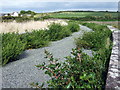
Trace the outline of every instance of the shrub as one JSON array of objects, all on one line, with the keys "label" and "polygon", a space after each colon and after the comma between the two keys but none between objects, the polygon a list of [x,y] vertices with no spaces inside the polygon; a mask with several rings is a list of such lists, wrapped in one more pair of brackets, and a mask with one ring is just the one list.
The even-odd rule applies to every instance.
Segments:
[{"label": "shrub", "polygon": [[50,40],[55,41],[55,40],[59,40],[70,35],[71,33],[70,29],[69,31],[68,28],[66,26],[62,26],[59,24],[54,23],[49,26],[49,30],[47,32],[50,37]]},{"label": "shrub", "polygon": [[79,25],[73,22],[70,22],[68,25],[68,29],[72,32],[76,32],[80,30],[80,29]]},{"label": "shrub", "polygon": [[25,48],[26,42],[22,41],[20,38],[19,34],[15,33],[6,33],[8,34],[3,34],[2,39],[2,65],[4,65],[9,62],[12,61],[13,61],[17,58],[16,57],[22,53],[23,50],[24,52]]},{"label": "shrub", "polygon": [[[82,52],[81,50],[77,49],[73,49],[71,53],[73,55],[66,57],[66,61],[62,63],[57,60],[59,59],[55,59],[52,54],[47,51],[45,51],[46,55],[46,59],[47,58],[49,59],[49,63],[47,62],[46,64],[44,61],[44,63],[40,65],[37,65],[35,66],[39,68],[37,69],[45,70],[45,74],[48,74],[51,78],[52,79],[48,81],[48,86],[51,88],[103,88],[104,83],[105,85],[103,74],[105,74],[106,68],[106,61],[110,54],[110,51],[109,51],[105,49],[101,54],[99,53],[95,53],[97,54],[93,56],[95,57],[90,57]],[[41,85],[33,83],[31,85],[37,88],[37,87],[42,88],[42,87],[44,84]],[[104,57],[102,57],[102,54],[105,54]]]},{"label": "shrub", "polygon": [[15,17],[11,16],[2,16],[2,22],[11,22],[15,20]]},{"label": "shrub", "polygon": [[101,32],[88,32],[84,34],[82,38],[77,39],[76,43],[79,47],[80,45],[78,44],[81,44],[81,47],[87,48],[94,49],[96,50],[97,48],[97,50],[105,46],[105,43],[106,39],[103,33]]},{"label": "shrub", "polygon": [[18,16],[20,17],[7,16],[2,16],[2,22],[11,22],[15,20],[17,22],[26,22],[32,20],[32,18],[23,16],[23,17]]},{"label": "shrub", "polygon": [[38,17],[34,17],[34,21],[38,21],[42,19]]},{"label": "shrub", "polygon": [[43,47],[48,46],[50,41],[49,40],[49,36],[46,31],[42,30],[34,30],[31,32],[26,32],[26,33],[21,35],[21,39],[27,41],[26,49],[30,49]]},{"label": "shrub", "polygon": [[37,14],[33,11],[28,10],[28,11],[21,10],[20,13],[21,15],[28,14],[34,15]]},{"label": "shrub", "polygon": [[44,19],[49,19],[51,17],[48,15],[41,17],[44,21]]},{"label": "shrub", "polygon": [[[72,54],[71,56],[67,56],[65,61],[61,63],[59,60],[54,58],[52,54],[45,50],[46,56],[49,60],[49,64],[48,62],[46,63],[44,62],[43,64],[37,65],[36,66],[38,69],[45,70],[45,74],[48,74],[51,78],[48,82],[48,86],[51,88],[97,88],[101,89],[105,88],[105,82],[107,74],[108,65],[110,57],[112,47],[112,43],[109,41],[110,44],[107,45],[109,45],[106,49],[106,45],[105,45],[107,41],[105,40],[108,38],[110,38],[111,32],[110,34],[110,30],[103,26],[99,27],[101,28],[100,30],[95,28],[94,32],[89,32],[84,34],[83,37],[78,39],[77,43],[78,48],[72,50],[71,54]],[[84,47],[97,50],[96,51],[92,58],[91,57],[82,52],[79,47],[79,44],[81,44],[80,46],[81,48]],[[41,85],[33,83],[31,85],[34,87],[38,88],[42,88],[44,85],[44,83]]]},{"label": "shrub", "polygon": [[34,31],[30,33],[28,32],[27,32],[24,34],[20,34],[20,35],[17,33],[11,33],[3,34],[2,41],[2,65],[4,65],[15,60],[16,60],[17,56],[21,54],[23,50],[24,51],[26,49],[34,48],[38,48],[46,46],[49,44],[49,37],[46,33],[45,31],[41,30],[37,31]]},{"label": "shrub", "polygon": [[106,31],[110,33],[107,33],[107,36],[110,35],[111,31],[108,29],[106,25],[102,25],[94,23],[81,23],[81,24],[86,26],[90,28],[94,31],[100,31],[98,32],[104,31],[105,32]]},{"label": "shrub", "polygon": [[61,29],[59,36],[60,34],[60,39],[65,38],[63,37],[67,37],[71,35],[71,31],[65,26],[63,26],[62,31]]},{"label": "shrub", "polygon": [[81,47],[95,50],[99,50],[100,48],[104,48],[106,45],[107,38],[110,38],[111,34],[111,32],[106,26],[102,25],[100,25],[92,23],[93,24],[89,23],[85,23],[82,25],[85,25],[92,29],[94,31],[92,32],[88,32],[84,34],[82,38],[80,38],[76,39],[76,43],[77,47]]},{"label": "shrub", "polygon": [[25,16],[21,17],[17,17],[15,18],[16,22],[26,22],[31,20],[31,18],[27,17],[23,17]]},{"label": "shrub", "polygon": [[[17,56],[22,53],[23,50],[28,49],[34,49],[44,47],[49,45],[50,41],[60,40],[61,39],[65,37],[69,37],[67,36],[71,35],[71,32],[67,26],[62,26],[59,24],[57,24],[53,23],[53,24],[49,26],[49,30],[34,30],[31,32],[27,32],[26,30],[26,33],[22,34],[15,33],[11,33],[3,34],[3,46],[2,48],[3,52],[2,50],[3,56],[3,65],[4,65],[9,62],[12,61],[14,61]],[[17,41],[18,39],[18,43]]]},{"label": "shrub", "polygon": [[74,40],[77,40],[75,42],[77,46],[77,47],[90,48],[91,47],[89,43],[87,41],[83,40],[80,38]]}]

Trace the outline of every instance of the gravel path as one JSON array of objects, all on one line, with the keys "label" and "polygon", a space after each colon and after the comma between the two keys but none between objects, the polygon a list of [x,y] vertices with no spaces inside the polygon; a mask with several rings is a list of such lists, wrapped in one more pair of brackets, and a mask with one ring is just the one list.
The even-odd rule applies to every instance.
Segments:
[{"label": "gravel path", "polygon": [[15,61],[3,67],[2,68],[2,87],[5,88],[28,88],[30,87],[30,83],[33,82],[38,82],[40,83],[48,80],[49,78],[49,76],[45,75],[43,71],[39,70],[35,67],[35,65],[42,64],[42,62],[46,61],[48,60],[44,58],[45,54],[44,53],[44,49],[48,50],[49,52],[53,53],[54,57],[59,58],[61,58],[60,61],[64,61],[64,59],[63,57],[70,55],[70,53],[73,47],[74,49],[75,47],[74,38],[76,38],[80,36],[82,36],[83,32],[86,31],[90,31],[92,30],[84,26],[80,26],[80,29],[82,29],[78,32],[73,33],[71,36],[58,41],[52,42],[50,46],[48,47],[41,48],[37,49],[27,50],[21,55],[19,60],[17,61]]}]

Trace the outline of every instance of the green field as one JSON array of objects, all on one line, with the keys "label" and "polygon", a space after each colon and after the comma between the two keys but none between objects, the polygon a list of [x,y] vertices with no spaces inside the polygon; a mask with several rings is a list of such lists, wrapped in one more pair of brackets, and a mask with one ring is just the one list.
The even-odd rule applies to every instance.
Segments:
[{"label": "green field", "polygon": [[65,19],[80,20],[85,21],[89,20],[92,21],[90,20],[95,21],[100,21],[98,20],[103,21],[114,21],[118,20],[118,12],[114,12],[102,11],[60,11],[60,12],[46,13],[39,13],[34,16],[34,17],[38,18],[41,17],[45,17],[46,19],[50,18],[61,19]]},{"label": "green field", "polygon": [[2,22],[10,22],[16,20],[17,22],[21,22],[33,20],[37,21],[47,19],[67,19],[71,20],[84,21],[118,21],[118,12],[101,11],[100,11],[60,11],[58,12],[41,13],[36,13],[30,17],[22,16],[24,17],[18,17],[6,16],[2,17]]},{"label": "green field", "polygon": [[54,13],[49,16],[51,17],[58,18],[62,17],[60,18],[65,17],[80,17],[93,16],[102,16],[109,15],[113,17],[117,17],[118,16],[117,12],[63,12],[59,13]]}]

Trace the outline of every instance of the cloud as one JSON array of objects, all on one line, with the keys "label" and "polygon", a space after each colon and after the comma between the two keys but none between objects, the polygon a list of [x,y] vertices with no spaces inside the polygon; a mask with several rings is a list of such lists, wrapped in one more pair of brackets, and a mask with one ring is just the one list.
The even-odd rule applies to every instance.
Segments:
[{"label": "cloud", "polygon": [[51,11],[62,10],[77,9],[75,10],[80,9],[106,9],[104,10],[108,9],[112,9],[110,10],[114,9],[117,10],[118,4],[115,2],[42,2],[39,0],[25,0],[27,1],[19,0],[1,0],[2,3],[1,8],[2,6],[2,11],[6,12],[10,12],[24,10],[32,10],[37,12],[46,11]]},{"label": "cloud", "polygon": [[[1,2],[2,7],[5,6],[16,6],[23,5],[21,6],[28,5],[29,3],[40,2],[38,3],[43,2],[98,2],[98,0],[0,0],[0,4]],[[99,0],[99,2],[117,2],[120,0],[113,0],[115,1],[111,0]]]}]

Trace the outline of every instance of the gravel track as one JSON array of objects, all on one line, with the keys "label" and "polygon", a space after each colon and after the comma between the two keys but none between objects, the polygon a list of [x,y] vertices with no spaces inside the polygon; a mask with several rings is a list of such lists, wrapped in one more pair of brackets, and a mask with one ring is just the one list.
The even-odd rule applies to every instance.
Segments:
[{"label": "gravel track", "polygon": [[52,53],[53,53],[54,57],[56,58],[60,58],[60,61],[64,61],[65,59],[63,58],[67,56],[71,54],[70,53],[73,47],[74,49],[75,47],[74,38],[76,38],[80,36],[82,36],[84,31],[90,31],[92,30],[84,26],[80,26],[80,29],[82,29],[78,32],[73,33],[70,37],[67,37],[61,40],[50,43],[52,44],[48,47],[47,47],[36,49],[28,50],[24,51],[22,55],[21,55],[19,60],[12,62],[3,67],[2,68],[2,87],[5,88],[28,88],[30,87],[30,83],[33,82],[37,82],[41,83],[50,79],[50,77],[49,76],[44,74],[44,71],[40,70],[38,70],[35,66],[35,65],[42,64],[42,62],[46,61],[48,60],[44,58],[45,56],[44,51],[45,49]]}]

